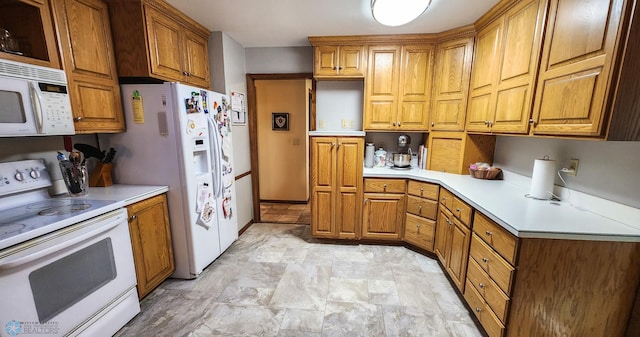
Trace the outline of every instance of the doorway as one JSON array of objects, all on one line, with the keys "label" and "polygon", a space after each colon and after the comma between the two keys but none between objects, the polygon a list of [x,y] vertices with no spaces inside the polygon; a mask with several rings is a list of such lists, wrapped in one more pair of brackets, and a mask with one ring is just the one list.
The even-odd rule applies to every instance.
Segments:
[{"label": "doorway", "polygon": [[283,222],[296,223],[304,220],[308,217],[309,183],[309,155],[308,132],[315,115],[315,82],[309,72],[302,74],[247,74],[247,102],[248,106],[252,175],[254,222]]}]

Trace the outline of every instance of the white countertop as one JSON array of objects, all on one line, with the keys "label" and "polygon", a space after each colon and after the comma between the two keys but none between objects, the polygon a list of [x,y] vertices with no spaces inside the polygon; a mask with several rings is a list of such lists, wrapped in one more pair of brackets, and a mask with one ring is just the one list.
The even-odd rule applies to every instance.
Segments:
[{"label": "white countertop", "polygon": [[88,195],[73,197],[63,196],[60,198],[68,198],[92,200],[114,200],[116,203],[109,205],[109,209],[104,209],[105,212],[128,206],[128,205],[159,195],[168,191],[168,187],[166,186],[129,185],[116,184],[108,187],[89,187]]},{"label": "white countertop", "polygon": [[[489,180],[475,179],[468,175],[461,175],[417,169],[405,170],[397,170],[389,168],[364,168],[363,177],[403,178],[440,184],[473,207],[493,220],[510,232],[520,238],[550,238],[588,240],[640,242],[640,221],[639,210],[617,204],[622,207],[627,207],[632,215],[616,220],[607,215],[601,215],[577,207],[568,202],[551,202],[547,200],[537,200],[524,197],[530,191],[521,184],[508,180]],[[601,200],[605,207],[612,201]]]},{"label": "white countertop", "polygon": [[309,136],[329,136],[350,137],[348,136],[355,137],[363,137],[367,134],[363,131],[351,130],[318,130],[316,131],[309,131]]}]

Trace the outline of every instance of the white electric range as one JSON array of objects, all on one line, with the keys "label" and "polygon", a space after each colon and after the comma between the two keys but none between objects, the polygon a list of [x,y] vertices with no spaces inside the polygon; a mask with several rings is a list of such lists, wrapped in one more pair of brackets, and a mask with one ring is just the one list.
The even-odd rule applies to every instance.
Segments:
[{"label": "white electric range", "polygon": [[16,162],[0,163],[0,285],[0,296],[7,305],[0,306],[0,326],[10,335],[35,336],[44,332],[53,336],[111,336],[140,311],[135,285],[136,281],[126,211],[116,200],[99,200],[67,198],[51,198],[46,190],[52,183],[44,162],[36,159]]}]

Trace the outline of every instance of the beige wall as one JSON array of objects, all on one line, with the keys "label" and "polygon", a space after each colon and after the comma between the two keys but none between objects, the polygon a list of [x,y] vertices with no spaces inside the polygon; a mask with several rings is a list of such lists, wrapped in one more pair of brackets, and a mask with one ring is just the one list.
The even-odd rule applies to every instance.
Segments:
[{"label": "beige wall", "polygon": [[[260,80],[256,81],[258,160],[259,164],[260,200],[307,201],[309,196],[308,179],[308,94],[309,81],[302,79],[298,80]],[[273,112],[289,112],[289,131],[272,131],[272,116]]]}]

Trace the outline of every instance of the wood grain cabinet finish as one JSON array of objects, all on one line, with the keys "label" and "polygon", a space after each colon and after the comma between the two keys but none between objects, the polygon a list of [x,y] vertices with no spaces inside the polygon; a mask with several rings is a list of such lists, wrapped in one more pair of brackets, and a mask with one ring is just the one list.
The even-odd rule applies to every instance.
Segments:
[{"label": "wood grain cabinet finish", "polygon": [[129,218],[129,227],[132,244],[137,281],[138,297],[142,299],[173,273],[175,269],[166,195],[164,194],[138,202],[127,207]]},{"label": "wood grain cabinet finish", "polygon": [[401,179],[370,179],[368,178],[363,181],[365,186],[363,216],[363,227],[362,238],[369,239],[394,240],[402,239],[406,198],[405,196],[406,186],[406,181]]},{"label": "wood grain cabinet finish", "polygon": [[361,138],[311,137],[311,210],[312,214],[311,229],[313,237],[330,238],[353,239],[360,239],[362,223],[362,167],[364,148],[364,140]]},{"label": "wood grain cabinet finish", "polygon": [[466,122],[466,131],[527,134],[533,99],[533,92],[541,46],[542,28],[546,11],[546,0],[524,0],[518,2],[511,8],[487,25],[479,29],[474,57]]},{"label": "wood grain cabinet finish", "polygon": [[430,130],[435,131],[464,131],[468,93],[472,61],[474,41],[474,37],[466,37],[449,41],[438,43],[436,50],[436,58],[434,74],[434,84],[432,100],[431,118]]},{"label": "wood grain cabinet finish", "polygon": [[433,252],[436,222],[438,210],[438,204],[439,186],[434,184],[409,180],[407,186],[407,194],[405,222],[403,238],[405,242],[407,242],[417,247]]},{"label": "wood grain cabinet finish", "polygon": [[142,78],[152,78],[160,81],[177,81],[199,87],[210,88],[210,79],[208,53],[208,38],[211,33],[207,29],[162,0],[108,0],[118,68],[118,75],[126,81],[136,80]]},{"label": "wood grain cabinet finish", "polygon": [[365,83],[364,129],[368,131],[424,131],[428,130],[433,65],[434,61],[434,44],[410,44],[406,45],[369,45],[368,50],[367,75]]},{"label": "wood grain cabinet finish", "polygon": [[441,205],[437,220],[435,238],[434,251],[445,270],[460,292],[464,291],[467,262],[469,254],[469,244],[471,233],[469,228],[453,216],[450,211]]},{"label": "wood grain cabinet finish", "polygon": [[103,0],[60,0],[53,1],[55,17],[60,33],[60,44],[63,57],[63,62],[68,82],[76,133],[98,133],[123,132],[125,127],[122,103],[117,73],[107,5]]},{"label": "wood grain cabinet finish", "polygon": [[[364,45],[320,45],[314,47],[314,77],[320,79],[324,78],[333,79],[363,78],[366,70],[365,66],[366,58],[366,49]],[[315,40],[309,38],[313,45]]]},{"label": "wood grain cabinet finish", "polygon": [[582,1],[578,0],[550,0],[549,13],[546,25],[539,76],[534,104],[532,133],[543,135],[606,136],[608,119],[613,118],[607,138],[617,140],[640,140],[640,105],[637,100],[638,84],[627,73],[636,72],[640,66],[637,42],[640,35],[638,7],[635,1],[607,0]]},{"label": "wood grain cabinet finish", "polygon": [[42,66],[53,68],[62,69],[56,41],[56,32],[52,18],[52,11],[48,0],[18,0],[14,1],[0,1],[0,27],[9,31],[18,41],[18,51],[21,54],[0,51],[0,58],[18,62],[22,62]]},{"label": "wood grain cabinet finish", "polygon": [[492,163],[495,146],[495,136],[491,135],[475,135],[462,132],[429,132],[428,145],[427,169],[437,171],[461,174],[468,174],[469,165],[476,162],[483,162]]}]

